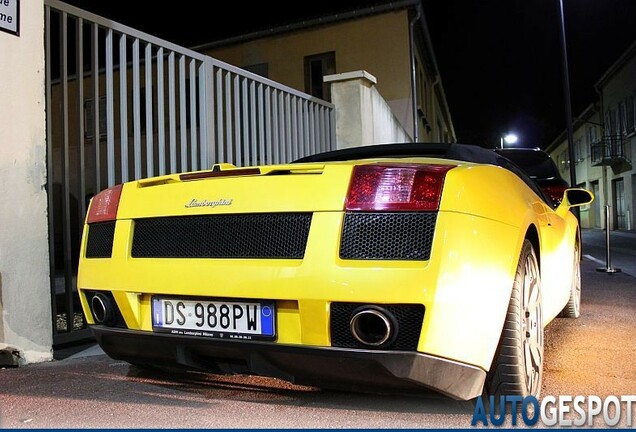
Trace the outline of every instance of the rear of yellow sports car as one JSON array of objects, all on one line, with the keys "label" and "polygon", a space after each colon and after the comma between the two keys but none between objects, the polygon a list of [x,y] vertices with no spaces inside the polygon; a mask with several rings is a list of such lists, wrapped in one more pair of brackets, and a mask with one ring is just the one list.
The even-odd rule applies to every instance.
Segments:
[{"label": "rear of yellow sports car", "polygon": [[134,181],[108,189],[92,199],[84,231],[78,281],[83,309],[100,346],[112,357],[143,365],[178,365],[218,372],[259,374],[322,387],[369,388],[382,391],[430,389],[455,398],[469,399],[480,395],[498,343],[524,237],[539,238],[531,232],[545,208],[520,179],[504,168],[439,159],[406,158],[299,164],[245,168],[217,165],[214,170]]}]

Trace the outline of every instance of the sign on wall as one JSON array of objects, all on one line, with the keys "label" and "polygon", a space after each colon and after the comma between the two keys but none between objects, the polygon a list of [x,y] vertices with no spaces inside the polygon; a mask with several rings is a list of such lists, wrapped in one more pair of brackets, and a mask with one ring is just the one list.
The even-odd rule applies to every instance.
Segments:
[{"label": "sign on wall", "polygon": [[19,35],[19,0],[0,0],[0,30],[16,35]]}]

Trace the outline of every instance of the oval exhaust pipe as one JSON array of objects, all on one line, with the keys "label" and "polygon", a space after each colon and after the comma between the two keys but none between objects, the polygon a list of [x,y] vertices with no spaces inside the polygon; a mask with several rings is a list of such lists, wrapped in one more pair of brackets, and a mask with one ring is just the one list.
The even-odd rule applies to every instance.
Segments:
[{"label": "oval exhaust pipe", "polygon": [[355,339],[362,344],[372,347],[380,347],[388,344],[394,340],[397,333],[397,322],[394,316],[390,312],[378,307],[365,306],[354,312],[350,321],[350,330]]},{"label": "oval exhaust pipe", "polygon": [[111,300],[105,295],[101,293],[96,293],[91,296],[90,303],[91,311],[95,322],[99,324],[110,325],[114,324],[114,317],[113,306]]}]

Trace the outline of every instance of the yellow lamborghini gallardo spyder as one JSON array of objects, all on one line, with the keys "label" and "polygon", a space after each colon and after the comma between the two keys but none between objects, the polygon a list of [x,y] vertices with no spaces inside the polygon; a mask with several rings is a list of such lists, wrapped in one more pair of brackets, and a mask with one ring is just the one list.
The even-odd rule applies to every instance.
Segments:
[{"label": "yellow lamborghini gallardo spyder", "polygon": [[576,317],[580,314],[580,235],[577,219],[569,208],[590,203],[594,196],[584,189],[567,189],[558,207],[516,164],[491,150],[461,144],[391,144],[340,150],[310,156],[288,164],[247,167],[219,164],[209,170],[142,179],[107,189],[92,198],[83,232],[78,282],[83,310],[99,345],[109,356],[143,367],[174,366],[220,373],[254,374],[322,387],[387,392],[432,391],[465,401],[483,394],[537,395],[542,387],[544,326],[558,315]]}]

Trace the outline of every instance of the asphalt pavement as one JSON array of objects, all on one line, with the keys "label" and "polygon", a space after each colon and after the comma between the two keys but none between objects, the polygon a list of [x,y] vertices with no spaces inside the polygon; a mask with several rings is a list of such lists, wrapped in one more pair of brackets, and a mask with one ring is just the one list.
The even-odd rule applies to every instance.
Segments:
[{"label": "asphalt pavement", "polygon": [[[474,410],[474,401],[460,402],[441,397],[387,396],[327,391],[316,388],[299,386],[268,378],[243,376],[226,376],[189,372],[173,374],[143,371],[126,363],[108,358],[96,345],[90,343],[56,351],[54,361],[0,370],[0,428],[413,428],[469,428]],[[623,271],[615,273],[598,272],[596,268],[605,267],[605,232],[598,230],[584,230],[582,234],[584,258],[582,262],[582,316],[578,319],[557,318],[546,328],[543,395],[636,395],[636,363],[632,360],[636,349],[636,269],[634,265],[636,250],[636,233],[611,233],[612,263]]]},{"label": "asphalt pavement", "polygon": [[584,257],[597,263],[599,268],[612,271],[622,271],[636,278],[636,231],[610,231],[609,236],[609,250],[607,247],[607,231],[599,229],[582,229],[582,235],[583,248],[582,251]]}]

